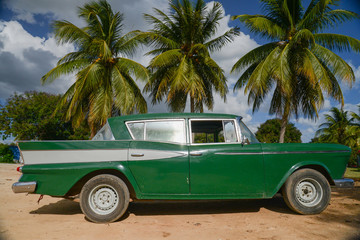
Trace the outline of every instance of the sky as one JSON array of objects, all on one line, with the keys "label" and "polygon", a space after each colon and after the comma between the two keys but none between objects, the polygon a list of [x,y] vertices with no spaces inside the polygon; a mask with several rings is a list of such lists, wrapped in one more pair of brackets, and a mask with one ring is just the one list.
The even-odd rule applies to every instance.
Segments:
[{"label": "sky", "polygon": [[[14,92],[21,93],[32,90],[43,91],[56,94],[65,92],[74,81],[74,76],[63,76],[51,83],[44,86],[40,83],[41,77],[54,67],[61,57],[75,49],[73,45],[57,45],[51,30],[51,22],[55,20],[67,20],[80,27],[85,25],[77,16],[77,6],[82,6],[88,0],[30,0],[0,0],[0,103],[4,104]],[[243,116],[245,122],[254,133],[265,120],[277,117],[268,115],[269,106],[271,95],[266,99],[257,112],[253,113],[251,107],[247,103],[247,97],[242,89],[232,92],[233,87],[240,75],[230,73],[230,69],[236,61],[249,51],[267,42],[267,40],[252,34],[238,21],[232,21],[230,16],[242,14],[262,14],[260,2],[256,0],[222,0],[224,16],[219,23],[217,37],[235,25],[240,27],[241,35],[217,52],[211,54],[214,60],[224,69],[228,82],[229,91],[225,104],[218,94],[214,95],[215,104],[212,112],[219,113],[228,113]],[[124,14],[124,28],[123,33],[134,30],[147,30],[151,28],[143,18],[143,13],[154,14],[153,7],[164,11],[168,10],[168,0],[108,0],[114,11],[119,11]],[[345,101],[344,110],[357,112],[360,101],[360,55],[355,53],[341,52],[335,52],[353,67],[357,82],[351,87],[342,83],[342,89]],[[308,119],[301,116],[297,119],[293,118],[289,119],[302,133],[302,142],[309,142],[324,119],[324,114],[328,114],[331,107],[340,107],[339,103],[327,97],[322,108],[319,112],[319,118],[314,120]],[[324,31],[325,32],[343,34],[360,39],[360,20],[358,19]],[[360,0],[342,0],[337,8],[350,10],[360,14]],[[142,46],[132,58],[147,67],[150,57],[144,55],[149,49]],[[165,104],[152,105],[145,93],[148,104],[148,112],[168,112],[169,110]],[[140,88],[144,87],[144,82],[137,82]],[[303,5],[309,4],[310,0],[304,0]],[[209,8],[214,2],[206,1]],[[185,111],[189,111],[188,107]]]}]

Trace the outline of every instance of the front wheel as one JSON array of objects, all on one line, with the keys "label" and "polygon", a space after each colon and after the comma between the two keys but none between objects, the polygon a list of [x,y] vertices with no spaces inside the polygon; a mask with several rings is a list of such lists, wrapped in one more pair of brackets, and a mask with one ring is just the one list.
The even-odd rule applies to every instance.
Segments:
[{"label": "front wheel", "polygon": [[302,169],[297,171],[290,176],[285,183],[282,190],[282,194],[287,205],[294,211],[298,213],[307,215],[320,213],[326,209],[329,204],[331,196],[331,191],[330,186],[326,178],[320,173],[312,169]]},{"label": "front wheel", "polygon": [[83,187],[80,194],[80,206],[82,211],[85,215],[90,221],[98,223],[103,222],[113,222],[119,219],[126,211],[128,207],[129,203],[129,193],[128,189],[126,185],[122,180],[115,176],[106,174],[102,174],[94,177],[89,180]]}]

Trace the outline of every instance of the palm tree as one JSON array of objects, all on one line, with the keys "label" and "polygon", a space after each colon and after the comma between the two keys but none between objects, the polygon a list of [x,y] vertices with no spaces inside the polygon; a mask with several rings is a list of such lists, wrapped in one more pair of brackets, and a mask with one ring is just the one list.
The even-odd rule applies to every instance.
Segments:
[{"label": "palm tree", "polygon": [[150,63],[149,68],[152,73],[150,80],[146,85],[144,90],[151,93],[153,104],[160,102],[166,97],[166,101],[172,111],[184,111],[188,95],[190,98],[190,103],[191,113],[196,111],[203,112],[204,105],[209,109],[213,109],[213,88],[225,100],[226,94],[228,90],[223,70],[218,65],[210,56],[210,52],[221,49],[227,43],[232,41],[239,33],[238,28],[232,28],[220,36],[212,39],[216,32],[219,20],[223,17],[222,5],[216,2],[208,10],[203,0],[199,0],[194,4],[189,0],[175,0],[170,3],[170,14],[168,15],[158,9],[154,9],[158,17],[156,17],[145,13],[145,19],[153,25],[153,29],[145,34],[154,49],[146,54],[150,55],[154,55]]},{"label": "palm tree", "polygon": [[354,119],[348,111],[334,107],[330,109],[330,114],[324,114],[326,122],[321,124],[318,131],[317,131],[315,136],[320,138],[321,142],[327,142],[338,143],[350,146],[350,144],[354,137],[350,130],[352,126],[354,126]]},{"label": "palm tree", "polygon": [[360,52],[360,41],[352,37],[336,34],[321,32],[328,27],[333,27],[346,21],[360,17],[351,11],[331,8],[339,1],[333,0],[312,0],[306,10],[302,5],[302,0],[261,0],[266,15],[242,15],[234,16],[233,19],[238,19],[248,27],[250,31],[270,40],[271,42],[254,49],[238,60],[232,68],[232,72],[242,72],[233,90],[245,87],[245,93],[249,93],[248,102],[253,104],[253,111],[257,111],[267,95],[272,93],[271,106],[268,114],[275,114],[281,117],[282,123],[279,142],[283,143],[286,126],[291,114],[297,118],[301,112],[306,117],[313,119],[318,117],[318,112],[324,101],[324,93],[338,101],[343,105],[344,101],[339,81],[344,81],[350,85],[356,80],[352,68],[341,58],[331,50],[353,50],[358,53]]},{"label": "palm tree", "polygon": [[148,79],[147,69],[140,64],[130,59],[123,57],[132,55],[140,41],[138,31],[130,32],[121,36],[122,28],[123,15],[118,12],[114,13],[106,0],[101,0],[98,2],[92,2],[78,8],[78,16],[86,22],[86,26],[82,28],[76,26],[70,22],[66,21],[55,21],[53,25],[55,37],[59,44],[70,43],[74,43],[76,50],[67,54],[57,62],[57,66],[42,77],[42,83],[49,83],[60,76],[72,73],[76,73],[76,81],[67,91],[58,105],[58,110],[67,105],[66,118],[68,120],[72,119],[74,125],[79,126],[81,122],[87,119],[91,130],[91,136],[93,136],[101,126],[105,124],[107,119],[113,115],[122,114],[128,114],[135,111],[143,113],[147,111],[147,104],[132,76],[142,79]]}]

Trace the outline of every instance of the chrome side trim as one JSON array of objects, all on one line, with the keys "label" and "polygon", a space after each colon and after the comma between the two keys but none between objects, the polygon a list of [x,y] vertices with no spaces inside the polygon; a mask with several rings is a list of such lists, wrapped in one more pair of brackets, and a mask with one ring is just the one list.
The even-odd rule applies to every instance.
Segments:
[{"label": "chrome side trim", "polygon": [[215,153],[215,155],[261,155],[264,153],[260,152],[253,152],[255,153],[251,152],[218,152],[220,153]]},{"label": "chrome side trim", "polygon": [[34,181],[32,182],[17,182],[12,185],[12,189],[14,193],[31,193],[35,192],[36,187],[37,183]]},{"label": "chrome side trim", "polygon": [[354,181],[353,179],[349,179],[345,178],[343,179],[336,179],[334,180],[335,186],[335,187],[340,188],[353,188],[354,186]]},{"label": "chrome side trim", "polygon": [[219,155],[259,155],[263,154],[265,155],[284,154],[303,154],[322,153],[335,153],[346,152],[350,152],[346,150],[333,150],[335,151],[330,150],[328,151],[296,151],[288,152],[290,151],[274,152],[219,152],[214,154]]},{"label": "chrome side trim", "polygon": [[289,151],[273,152],[264,152],[264,154],[269,154],[267,155],[274,154],[304,154],[321,153],[333,153],[350,152],[347,150],[328,150],[326,151]]}]

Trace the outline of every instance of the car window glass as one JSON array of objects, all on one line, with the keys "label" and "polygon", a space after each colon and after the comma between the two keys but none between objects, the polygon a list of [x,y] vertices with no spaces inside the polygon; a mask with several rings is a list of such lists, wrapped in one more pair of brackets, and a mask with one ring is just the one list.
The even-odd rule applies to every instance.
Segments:
[{"label": "car window glass", "polygon": [[195,143],[212,143],[233,142],[237,142],[236,132],[235,127],[234,121],[229,120],[224,122],[224,125],[222,120],[191,120],[192,142]]},{"label": "car window glass", "polygon": [[108,123],[106,123],[98,132],[98,133],[91,139],[95,141],[108,140],[115,140],[115,139],[112,132],[110,127]]},{"label": "car window glass", "polygon": [[236,134],[235,125],[234,121],[224,121],[224,126],[225,136],[226,142],[237,142],[237,138]]},{"label": "car window glass", "polygon": [[129,123],[127,124],[132,135],[135,140],[144,140],[144,126],[145,126],[144,122],[132,122],[134,123]]},{"label": "car window glass", "polygon": [[172,142],[183,143],[185,142],[184,121],[180,120],[182,121],[155,121],[147,122],[146,121],[145,140],[150,141],[155,141]]},{"label": "car window glass", "polygon": [[240,119],[239,122],[241,133],[242,142],[247,144],[254,143],[259,143],[255,136],[254,135]]}]

